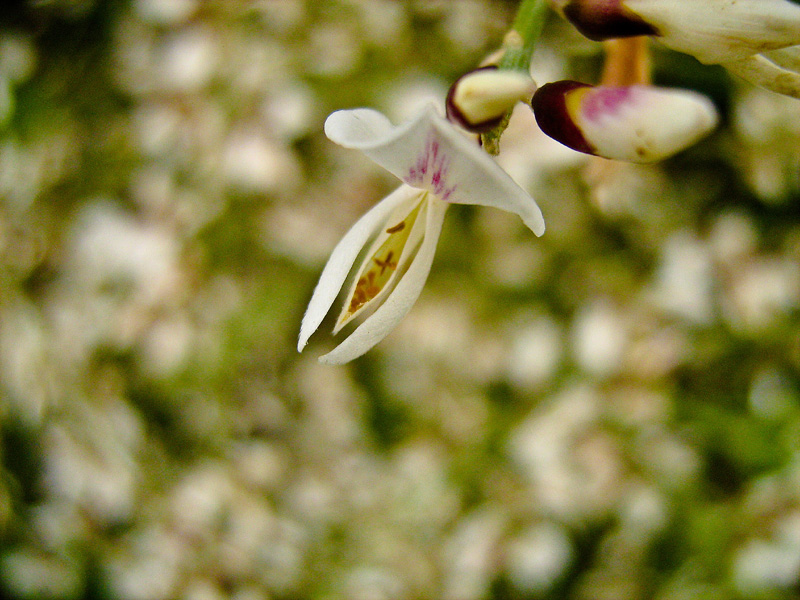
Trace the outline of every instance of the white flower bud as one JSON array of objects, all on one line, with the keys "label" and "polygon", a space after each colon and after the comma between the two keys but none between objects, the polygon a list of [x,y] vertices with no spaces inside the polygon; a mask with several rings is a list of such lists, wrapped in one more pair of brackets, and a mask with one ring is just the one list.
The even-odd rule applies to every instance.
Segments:
[{"label": "white flower bud", "polygon": [[572,81],[560,81],[543,86],[537,91],[532,102],[537,122],[544,133],[575,150],[607,158],[639,163],[650,163],[662,160],[692,145],[706,135],[717,125],[718,117],[714,105],[705,97],[695,92],[640,85],[623,87],[593,86]]},{"label": "white flower bud", "polygon": [[517,102],[528,102],[536,88],[535,82],[526,72],[517,70],[502,70],[495,67],[485,67],[470,72],[459,78],[451,87],[447,97],[447,115],[450,120],[473,132],[484,132],[495,127],[506,114],[511,111]]}]

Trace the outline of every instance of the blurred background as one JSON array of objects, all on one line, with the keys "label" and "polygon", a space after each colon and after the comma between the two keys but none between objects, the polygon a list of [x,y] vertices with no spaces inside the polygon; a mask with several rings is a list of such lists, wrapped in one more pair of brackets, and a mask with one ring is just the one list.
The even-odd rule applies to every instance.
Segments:
[{"label": "blurred background", "polygon": [[[653,44],[655,82],[698,90],[712,97],[723,117],[719,130],[695,147],[658,166],[638,167],[588,159],[542,137],[526,107],[519,107],[501,144],[500,162],[541,204],[549,231],[536,239],[515,216],[484,207],[451,208],[428,285],[404,323],[369,354],[343,367],[320,366],[315,358],[335,345],[328,320],[302,355],[295,348],[300,318],[329,251],[357,217],[396,186],[394,179],[356,152],[338,148],[322,135],[323,118],[334,109],[371,105],[398,121],[432,98],[441,105],[450,82],[499,46],[516,8],[514,0],[14,0],[0,11],[0,597],[17,599],[447,599],[726,600],[797,598],[800,587],[800,102],[764,92]],[[603,52],[552,15],[532,67],[539,84],[567,77],[596,82]]]}]

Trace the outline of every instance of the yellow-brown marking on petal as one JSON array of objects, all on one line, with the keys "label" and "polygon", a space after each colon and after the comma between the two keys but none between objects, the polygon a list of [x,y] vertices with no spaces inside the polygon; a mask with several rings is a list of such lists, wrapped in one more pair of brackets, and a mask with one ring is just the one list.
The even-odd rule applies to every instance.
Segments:
[{"label": "yellow-brown marking on petal", "polygon": [[400,231],[404,229],[406,224],[405,221],[402,221],[397,224],[385,230],[387,234],[392,234]]},{"label": "yellow-brown marking on petal", "polygon": [[386,258],[382,260],[376,257],[373,257],[373,261],[381,268],[380,275],[383,275],[386,268],[395,269],[398,263],[392,262],[391,258],[392,259],[394,252],[390,250],[386,256]]},{"label": "yellow-brown marking on petal", "polygon": [[386,287],[397,269],[412,228],[418,216],[423,202],[419,201],[403,220],[385,230],[386,234],[385,238],[362,265],[357,281],[346,304],[346,308],[340,316],[337,327],[342,326],[353,317],[361,308],[379,295]]}]

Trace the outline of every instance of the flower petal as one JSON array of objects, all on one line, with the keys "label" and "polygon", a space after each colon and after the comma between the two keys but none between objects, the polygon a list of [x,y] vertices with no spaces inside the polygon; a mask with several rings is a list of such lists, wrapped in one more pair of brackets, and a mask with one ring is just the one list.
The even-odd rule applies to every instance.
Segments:
[{"label": "flower petal", "polygon": [[[378,305],[392,288],[398,274],[402,273],[423,238],[426,227],[423,208],[428,192],[418,191],[418,198],[415,202],[399,206],[386,221],[363,260],[352,283],[333,332],[335,334],[344,326],[371,306]],[[418,218],[421,212],[423,218]]]},{"label": "flower petal", "polygon": [[[757,55],[723,64],[729,71],[754,84],[774,92],[785,95],[800,98],[800,73],[783,67],[761,55]],[[788,59],[790,55],[784,55],[780,57]]]},{"label": "flower petal", "polygon": [[762,53],[767,58],[778,66],[791,71],[800,72],[800,45],[789,47]]},{"label": "flower petal", "polygon": [[403,203],[412,201],[419,196],[419,190],[403,185],[373,207],[355,223],[335,247],[318,281],[301,324],[298,346],[298,351],[302,351],[311,335],[317,329],[332,305],[363,246],[394,210]]},{"label": "flower petal", "polygon": [[432,197],[426,204],[426,230],[424,238],[416,255],[405,273],[381,306],[336,347],[329,353],[320,357],[320,362],[328,364],[342,364],[361,356],[384,338],[409,311],[421,292],[429,273],[448,204]]},{"label": "flower petal", "polygon": [[719,63],[740,59],[761,52],[800,44],[800,4],[786,0],[739,0],[735,2],[728,0],[623,0],[623,5],[658,30],[660,41],[670,48],[693,55],[704,63]]},{"label": "flower petal", "polygon": [[386,169],[402,180],[406,177],[408,170],[415,162],[419,154],[423,152],[426,144],[426,132],[430,115],[435,115],[435,109],[430,105],[416,119],[394,127],[385,116],[377,111],[365,108],[335,111],[327,118],[324,127],[326,136],[334,142],[346,148],[357,149],[363,152],[379,165]]},{"label": "flower petal", "polygon": [[452,203],[484,205],[499,208],[519,215],[527,226],[538,236],[544,233],[544,222],[540,209],[533,199],[521,188],[475,143],[437,113],[431,104],[416,119],[392,128],[384,116],[370,109],[338,111],[329,116],[325,126],[326,135],[333,141],[349,148],[359,149],[377,163],[411,185],[423,188],[426,184],[417,177],[416,165],[425,164],[431,151],[446,159],[447,193],[440,198]]},{"label": "flower petal", "polygon": [[362,149],[363,144],[372,144],[377,140],[382,140],[390,136],[395,128],[386,116],[376,110],[365,108],[338,110],[329,115],[324,124],[324,130],[327,137],[334,142],[346,148]]},{"label": "flower petal", "polygon": [[517,214],[536,236],[544,234],[545,226],[541,211],[535,201],[484,151],[444,119],[433,113],[431,117],[431,125],[437,134],[442,153],[453,157],[447,168],[447,178],[454,191],[446,197],[449,203],[489,206]]}]

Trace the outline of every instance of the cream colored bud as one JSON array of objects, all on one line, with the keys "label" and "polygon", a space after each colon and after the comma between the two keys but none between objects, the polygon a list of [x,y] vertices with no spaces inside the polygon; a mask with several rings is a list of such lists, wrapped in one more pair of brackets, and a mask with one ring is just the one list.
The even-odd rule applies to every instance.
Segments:
[{"label": "cream colored bud", "polygon": [[527,72],[516,70],[503,70],[490,67],[473,71],[459,78],[452,86],[447,101],[448,116],[468,129],[479,131],[489,128],[512,110],[517,102],[529,102],[536,89],[536,84]]}]

